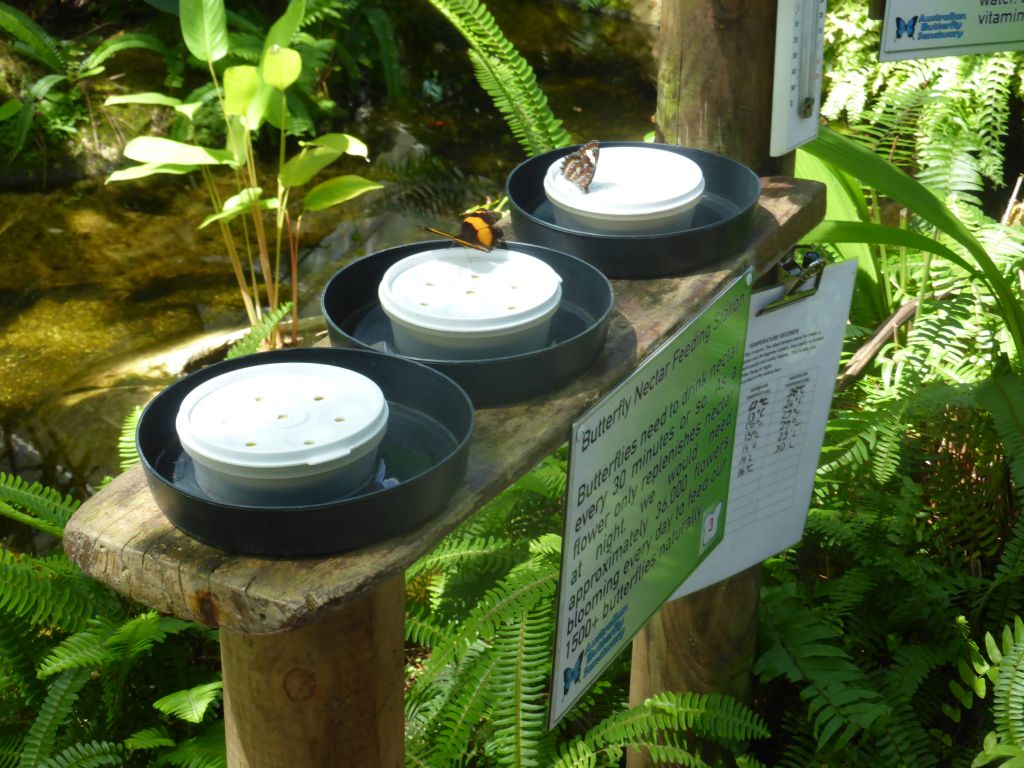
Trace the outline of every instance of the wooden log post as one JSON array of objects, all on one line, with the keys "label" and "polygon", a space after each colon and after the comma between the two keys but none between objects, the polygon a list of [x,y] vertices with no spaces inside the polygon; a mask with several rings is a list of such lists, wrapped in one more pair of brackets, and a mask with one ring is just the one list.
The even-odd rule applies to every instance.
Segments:
[{"label": "wooden log post", "polygon": [[400,574],[392,577],[374,592],[315,623],[280,633],[257,635],[222,629],[220,637],[225,697],[226,746],[233,768],[325,768],[329,766],[377,766],[397,768],[403,764],[404,711],[402,697],[404,654],[404,580]]},{"label": "wooden log post", "polygon": [[[761,173],[792,173],[792,157],[769,158],[776,17],[776,3],[763,0],[663,0],[659,45],[660,64],[656,121],[659,140],[724,154]],[[661,691],[719,692],[750,703],[760,587],[760,564],[684,598],[666,604],[633,639],[630,702],[633,707]],[[629,752],[627,768],[645,768],[654,764],[646,752]]]}]

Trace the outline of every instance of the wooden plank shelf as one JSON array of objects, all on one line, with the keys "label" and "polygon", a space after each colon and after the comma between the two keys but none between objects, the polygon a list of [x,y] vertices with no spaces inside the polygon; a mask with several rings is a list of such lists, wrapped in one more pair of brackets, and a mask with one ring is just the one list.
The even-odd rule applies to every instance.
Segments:
[{"label": "wooden plank shelf", "polygon": [[63,542],[68,555],[86,572],[122,594],[162,612],[250,636],[292,630],[322,620],[371,596],[485,503],[567,439],[571,423],[702,307],[730,278],[752,264],[758,276],[766,272],[824,216],[825,187],[814,182],[778,177],[762,178],[762,197],[748,245],[743,252],[699,273],[679,278],[613,282],[617,298],[606,347],[592,368],[578,380],[557,391],[515,405],[478,410],[465,484],[444,512],[422,528],[397,539],[338,556],[303,559],[271,559],[233,555],[199,543],[172,526],[155,505],[140,467],[126,472],[81,506],[67,526]]}]

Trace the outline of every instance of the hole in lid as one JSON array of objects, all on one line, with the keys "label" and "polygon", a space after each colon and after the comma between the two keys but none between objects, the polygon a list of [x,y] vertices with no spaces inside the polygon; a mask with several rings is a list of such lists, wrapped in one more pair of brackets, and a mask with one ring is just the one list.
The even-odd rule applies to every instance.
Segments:
[{"label": "hole in lid", "polygon": [[322,401],[324,398],[325,397],[321,395],[317,395],[313,397],[314,402],[315,401]]},{"label": "hole in lid", "polygon": [[475,291],[473,290],[468,290],[465,292],[468,296],[469,295],[475,294]]},{"label": "hole in lid", "polygon": [[431,282],[427,282],[426,281],[425,286],[430,287],[434,287],[435,284]]},{"label": "hole in lid", "polygon": [[258,444],[255,442],[253,442],[249,441],[251,442],[246,442],[245,445],[247,447],[254,447]]},{"label": "hole in lid", "polygon": [[471,274],[470,277],[472,279],[480,279],[480,275],[476,274]]},{"label": "hole in lid", "polygon": [[507,309],[510,310],[515,310],[516,308],[516,306],[512,305],[514,306],[508,306]]},{"label": "hole in lid", "polygon": [[335,417],[334,420],[336,422],[343,422],[347,419],[344,417],[338,416],[340,417]]},{"label": "hole in lid", "polygon": [[513,290],[516,290],[520,287],[517,285],[512,285],[509,287]]},{"label": "hole in lid", "polygon": [[311,440],[307,440],[303,441],[304,446],[305,445],[314,445],[315,443],[315,441]]},{"label": "hole in lid", "polygon": [[425,306],[423,307],[429,306],[429,304],[425,302],[420,302],[420,306]]},{"label": "hole in lid", "polygon": [[262,396],[256,396],[255,399],[256,402],[262,402],[265,398]]},{"label": "hole in lid", "polygon": [[284,420],[288,418],[288,414],[278,414],[277,417],[278,420]]}]

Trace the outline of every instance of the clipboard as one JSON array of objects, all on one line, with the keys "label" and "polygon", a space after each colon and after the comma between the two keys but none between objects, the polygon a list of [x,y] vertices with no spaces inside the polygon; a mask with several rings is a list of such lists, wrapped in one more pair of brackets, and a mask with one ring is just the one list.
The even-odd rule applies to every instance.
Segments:
[{"label": "clipboard", "polygon": [[732,576],[797,543],[802,537],[836,377],[856,272],[856,261],[827,265],[817,252],[798,263],[792,258],[782,260],[781,282],[752,294],[735,432],[724,539],[672,596],[676,599]]}]

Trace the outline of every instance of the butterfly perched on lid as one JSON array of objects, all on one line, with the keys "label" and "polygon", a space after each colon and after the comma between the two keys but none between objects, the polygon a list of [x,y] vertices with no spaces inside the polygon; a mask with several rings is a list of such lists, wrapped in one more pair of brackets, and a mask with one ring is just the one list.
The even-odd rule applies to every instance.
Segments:
[{"label": "butterfly perched on lid", "polygon": [[590,140],[574,152],[566,156],[562,161],[561,172],[564,177],[579,188],[582,192],[587,193],[596,171],[596,167],[599,155],[599,142],[595,140]]},{"label": "butterfly perched on lid", "polygon": [[458,236],[453,235],[430,227],[423,227],[427,231],[448,238],[462,245],[486,252],[490,252],[494,248],[500,246],[504,241],[504,234],[500,227],[496,226],[502,214],[498,212],[480,208],[475,210],[464,218]]}]

